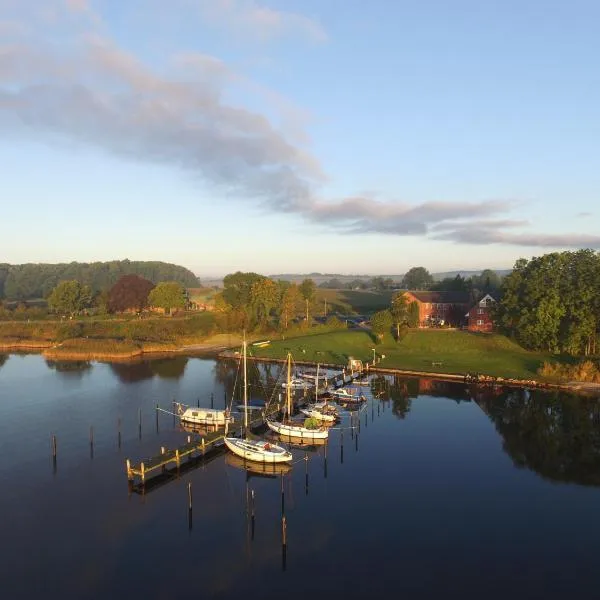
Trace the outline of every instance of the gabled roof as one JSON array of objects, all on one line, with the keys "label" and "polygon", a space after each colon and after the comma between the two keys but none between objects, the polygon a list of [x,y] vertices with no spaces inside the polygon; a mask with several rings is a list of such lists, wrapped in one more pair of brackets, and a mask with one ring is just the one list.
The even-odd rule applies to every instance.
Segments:
[{"label": "gabled roof", "polygon": [[418,301],[426,303],[436,303],[459,304],[468,304],[471,300],[469,292],[441,291],[418,291],[408,290],[407,292],[414,296]]}]

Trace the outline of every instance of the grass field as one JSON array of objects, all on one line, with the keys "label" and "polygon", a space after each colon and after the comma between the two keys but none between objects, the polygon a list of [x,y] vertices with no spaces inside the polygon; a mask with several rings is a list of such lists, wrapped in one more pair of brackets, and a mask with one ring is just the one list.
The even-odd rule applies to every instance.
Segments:
[{"label": "grass field", "polygon": [[461,331],[445,330],[410,330],[404,339],[397,343],[389,335],[383,343],[375,344],[368,331],[345,330],[336,332],[271,342],[269,347],[252,349],[254,355],[262,357],[284,358],[289,348],[295,360],[302,360],[345,365],[350,357],[372,362],[374,348],[378,358],[386,355],[377,365],[385,368],[444,373],[479,373],[499,377],[525,379],[542,379],[536,372],[545,360],[558,360],[554,356],[544,353],[528,352],[505,337],[497,334],[479,334]]},{"label": "grass field", "polygon": [[316,316],[322,315],[325,308],[325,299],[327,302],[327,313],[337,312],[345,314],[370,314],[390,307],[393,291],[384,291],[380,292],[356,290],[341,290],[317,288],[316,293]]}]

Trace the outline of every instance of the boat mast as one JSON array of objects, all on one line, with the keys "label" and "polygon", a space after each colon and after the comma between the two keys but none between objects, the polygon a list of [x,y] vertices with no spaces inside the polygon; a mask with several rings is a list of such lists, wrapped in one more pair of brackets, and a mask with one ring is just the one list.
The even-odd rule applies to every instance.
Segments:
[{"label": "boat mast", "polygon": [[248,422],[247,399],[247,371],[246,348],[247,343],[244,335],[243,346],[243,370],[244,392],[244,422],[245,436],[247,433]]},{"label": "boat mast", "polygon": [[292,414],[291,405],[291,353],[288,352],[287,376],[286,397],[287,409],[288,415],[288,419],[291,419]]}]

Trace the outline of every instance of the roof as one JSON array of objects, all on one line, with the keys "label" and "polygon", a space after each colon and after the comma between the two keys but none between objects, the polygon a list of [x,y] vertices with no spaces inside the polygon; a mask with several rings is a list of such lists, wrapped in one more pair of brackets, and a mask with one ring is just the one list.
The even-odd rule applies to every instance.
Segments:
[{"label": "roof", "polygon": [[426,303],[437,303],[460,304],[469,304],[471,300],[470,294],[467,292],[445,291],[416,291],[408,290],[407,292],[414,296],[418,301]]}]

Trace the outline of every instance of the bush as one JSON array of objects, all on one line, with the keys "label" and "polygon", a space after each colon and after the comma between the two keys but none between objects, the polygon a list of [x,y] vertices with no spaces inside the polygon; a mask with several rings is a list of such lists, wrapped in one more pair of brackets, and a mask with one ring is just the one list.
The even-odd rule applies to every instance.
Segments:
[{"label": "bush", "polygon": [[538,371],[538,374],[550,379],[563,382],[576,381],[600,383],[600,370],[597,363],[590,360],[585,360],[579,363],[570,365],[569,364],[551,363],[545,361]]}]

